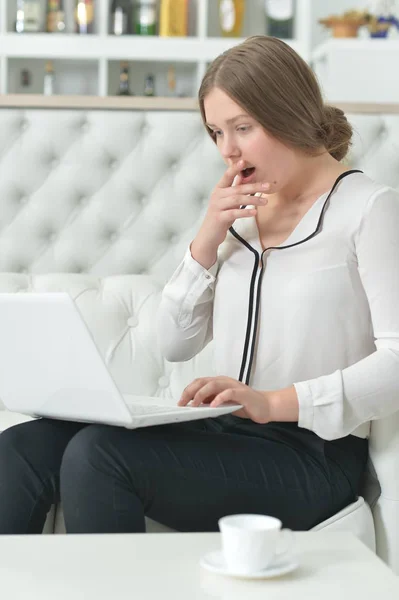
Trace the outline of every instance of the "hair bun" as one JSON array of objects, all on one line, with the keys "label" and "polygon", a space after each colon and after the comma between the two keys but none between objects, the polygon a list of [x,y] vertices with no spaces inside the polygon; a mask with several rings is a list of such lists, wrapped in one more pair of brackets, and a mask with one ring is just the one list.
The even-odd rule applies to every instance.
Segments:
[{"label": "hair bun", "polygon": [[347,154],[351,144],[351,140],[353,132],[352,128],[347,119],[344,112],[340,109],[334,106],[328,105],[324,105],[324,118],[321,127],[323,134],[323,140],[326,148],[329,152],[336,160],[341,161]]}]

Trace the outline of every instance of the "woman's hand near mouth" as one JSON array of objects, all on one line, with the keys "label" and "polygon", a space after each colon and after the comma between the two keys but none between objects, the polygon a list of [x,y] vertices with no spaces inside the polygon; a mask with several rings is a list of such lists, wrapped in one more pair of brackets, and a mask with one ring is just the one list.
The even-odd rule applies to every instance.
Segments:
[{"label": "woman's hand near mouth", "polygon": [[[205,268],[208,269],[216,262],[218,246],[225,240],[229,228],[236,219],[242,218],[253,217],[257,212],[256,208],[244,210],[239,207],[248,203],[248,195],[267,193],[269,187],[269,183],[243,183],[242,171],[245,167],[244,161],[240,160],[236,164],[229,167],[213,191],[211,195],[206,215],[198,233],[191,245],[191,253],[194,259]],[[251,196],[251,205],[263,206],[268,203],[266,198],[259,196]]]}]

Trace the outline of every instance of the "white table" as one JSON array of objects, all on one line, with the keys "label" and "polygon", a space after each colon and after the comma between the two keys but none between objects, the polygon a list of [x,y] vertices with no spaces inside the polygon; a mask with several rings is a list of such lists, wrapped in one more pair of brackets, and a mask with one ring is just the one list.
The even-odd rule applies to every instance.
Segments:
[{"label": "white table", "polygon": [[0,596],[8,600],[134,600],[200,600],[212,598],[227,600],[313,600],[355,600],[393,600],[399,597],[399,578],[378,558],[350,533],[332,532],[295,533],[295,544],[300,566],[294,573],[274,579],[262,580],[241,580],[210,573],[199,566],[199,560],[206,552],[220,548],[220,534],[188,534],[82,535],[0,536]]}]

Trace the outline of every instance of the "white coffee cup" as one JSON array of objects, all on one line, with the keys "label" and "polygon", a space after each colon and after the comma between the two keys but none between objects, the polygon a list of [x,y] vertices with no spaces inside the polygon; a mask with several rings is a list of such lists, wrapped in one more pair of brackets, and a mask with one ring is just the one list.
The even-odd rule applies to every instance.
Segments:
[{"label": "white coffee cup", "polygon": [[267,567],[282,555],[288,552],[292,546],[292,531],[288,529],[282,529],[282,522],[277,518],[265,515],[249,514],[237,514],[223,517],[218,521],[222,542],[222,550],[227,567],[232,573],[246,575],[260,571]]}]

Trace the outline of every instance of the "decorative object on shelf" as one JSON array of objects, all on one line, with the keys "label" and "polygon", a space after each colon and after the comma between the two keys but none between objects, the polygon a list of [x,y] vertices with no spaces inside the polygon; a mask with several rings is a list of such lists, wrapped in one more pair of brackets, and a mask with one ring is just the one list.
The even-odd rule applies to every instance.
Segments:
[{"label": "decorative object on shelf", "polygon": [[43,90],[43,94],[47,96],[54,95],[55,91],[55,76],[54,69],[52,61],[47,61],[45,67],[44,83]]},{"label": "decorative object on shelf", "polygon": [[392,26],[399,29],[399,19],[397,14],[397,4],[396,0],[373,0],[369,2],[368,11],[368,28],[371,38],[386,38]]},{"label": "decorative object on shelf", "polygon": [[127,61],[122,61],[120,64],[120,72],[119,87],[116,95],[121,96],[131,96],[133,95],[130,90],[129,77],[129,66]]},{"label": "decorative object on shelf", "polygon": [[135,0],[133,6],[133,33],[140,35],[156,35],[157,31],[157,20],[158,4],[157,0]]},{"label": "decorative object on shelf", "polygon": [[93,33],[94,27],[94,0],[76,0],[75,15],[75,32],[81,34],[89,34]]},{"label": "decorative object on shelf", "polygon": [[31,71],[25,68],[21,70],[20,75],[20,83],[21,87],[29,87],[31,84],[32,78]]},{"label": "decorative object on shelf", "polygon": [[123,35],[131,33],[132,6],[130,0],[113,0],[111,8],[111,25],[110,30],[112,34],[117,35]]},{"label": "decorative object on shelf", "polygon": [[65,31],[65,16],[64,5],[63,0],[48,0],[47,7],[47,14],[46,31],[52,33],[60,33]]},{"label": "decorative object on shelf", "polygon": [[219,19],[222,35],[226,37],[241,37],[243,28],[246,0],[219,0]]},{"label": "decorative object on shelf", "polygon": [[161,0],[160,13],[159,35],[167,37],[176,36],[188,36],[188,0]]},{"label": "decorative object on shelf", "polygon": [[294,35],[295,5],[295,0],[265,0],[265,7],[267,19],[266,29],[267,35],[283,39],[292,39]]},{"label": "decorative object on shelf", "polygon": [[16,4],[17,8],[16,14],[15,31],[18,33],[24,33],[28,32],[32,33],[41,31],[41,5],[40,0],[17,0]]},{"label": "decorative object on shelf", "polygon": [[368,13],[364,11],[348,11],[340,16],[335,16],[333,15],[319,20],[319,23],[332,30],[333,37],[340,38],[357,37],[359,28],[363,26],[367,25],[369,18]]},{"label": "decorative object on shelf", "polygon": [[150,97],[155,96],[155,79],[154,75],[150,74],[148,74],[145,79],[144,90],[144,96]]},{"label": "decorative object on shelf", "polygon": [[370,37],[375,38],[387,38],[388,34],[391,27],[394,26],[399,30],[399,19],[393,16],[387,17],[379,16],[381,17],[370,16],[368,26]]},{"label": "decorative object on shelf", "polygon": [[176,72],[174,67],[170,66],[167,73],[167,84],[169,93],[172,97],[176,95]]}]

